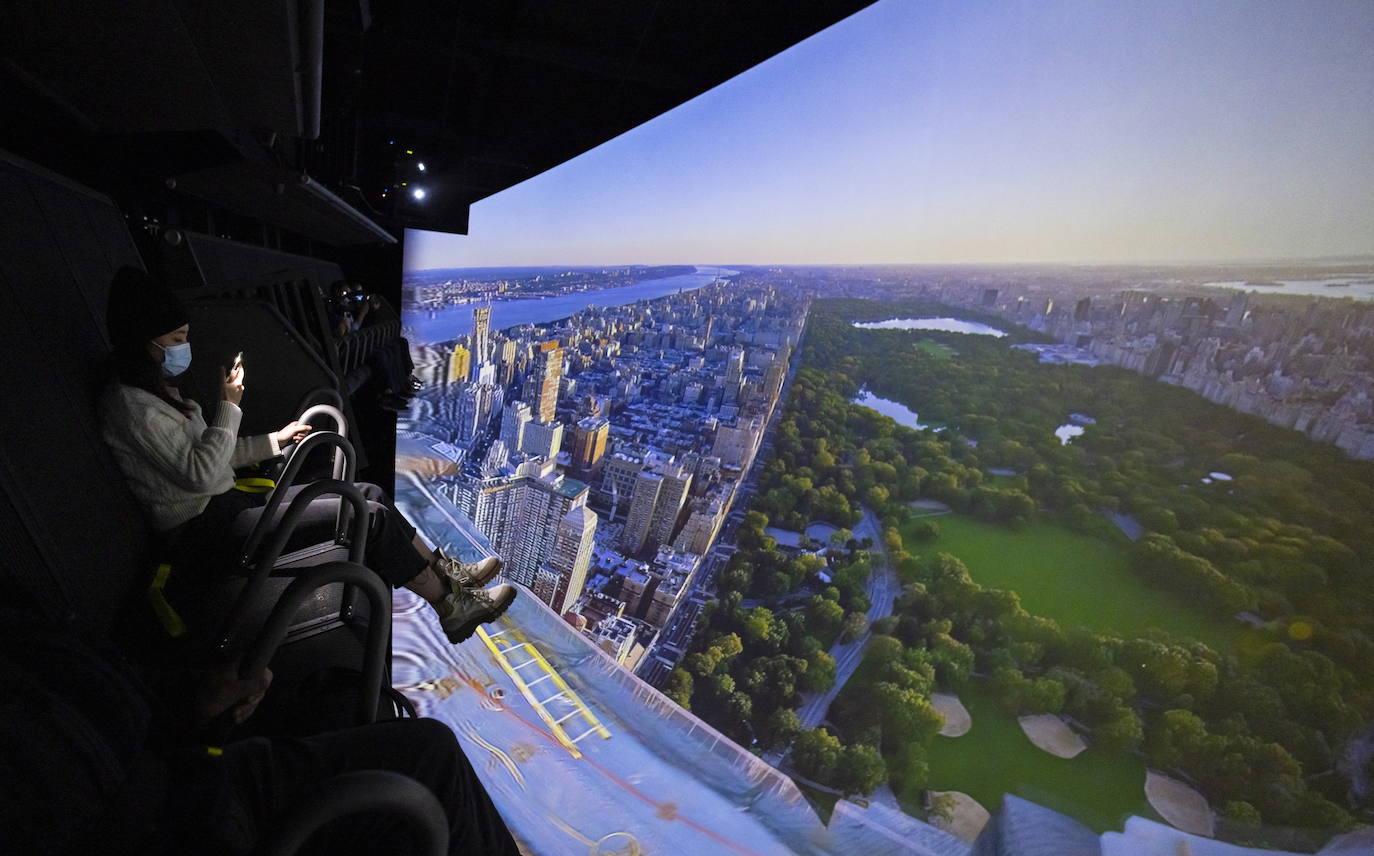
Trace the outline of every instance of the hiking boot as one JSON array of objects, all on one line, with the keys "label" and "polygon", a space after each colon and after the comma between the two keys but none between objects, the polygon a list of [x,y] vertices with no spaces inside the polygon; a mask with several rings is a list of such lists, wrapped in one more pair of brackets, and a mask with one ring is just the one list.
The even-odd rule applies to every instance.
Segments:
[{"label": "hiking boot", "polygon": [[446,577],[464,588],[479,588],[496,576],[501,567],[501,560],[494,556],[488,556],[476,562],[464,562],[450,558],[436,552],[432,565],[435,571]]},{"label": "hiking boot", "polygon": [[501,616],[515,599],[516,589],[510,584],[500,584],[484,589],[467,589],[457,588],[436,605],[441,619],[440,623],[450,642],[457,644],[469,638],[481,624],[492,622]]}]

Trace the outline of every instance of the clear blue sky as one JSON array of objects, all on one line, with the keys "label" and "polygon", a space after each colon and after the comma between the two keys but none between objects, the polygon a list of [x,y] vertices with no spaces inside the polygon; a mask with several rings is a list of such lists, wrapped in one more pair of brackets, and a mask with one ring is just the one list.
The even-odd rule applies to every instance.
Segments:
[{"label": "clear blue sky", "polygon": [[469,237],[410,232],[406,268],[514,265],[702,263],[1091,262],[1294,257],[1374,253],[1374,0],[1161,0],[1157,2],[885,0],[611,142],[473,206]]}]

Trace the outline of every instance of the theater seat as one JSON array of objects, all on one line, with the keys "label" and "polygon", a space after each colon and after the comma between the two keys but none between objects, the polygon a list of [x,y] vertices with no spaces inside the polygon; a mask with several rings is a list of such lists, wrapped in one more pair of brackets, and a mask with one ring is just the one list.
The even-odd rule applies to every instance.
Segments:
[{"label": "theater seat", "polygon": [[100,436],[96,416],[97,395],[105,380],[103,366],[109,346],[104,327],[105,305],[113,272],[123,265],[143,266],[121,214],[108,199],[19,158],[0,152],[0,339],[5,353],[0,365],[0,535],[6,576],[103,632],[115,618],[111,605],[124,601],[145,582],[150,559],[151,532]]},{"label": "theater seat", "polygon": [[[13,587],[34,593],[48,611],[74,618],[95,634],[120,636],[129,626],[125,605],[141,606],[154,566],[153,534],[100,435],[97,414],[98,395],[107,380],[103,364],[109,348],[104,322],[109,285],[118,267],[143,265],[122,214],[107,198],[20,158],[0,152],[0,344],[5,349],[0,367],[0,576]],[[322,626],[309,645],[293,645],[285,656],[298,662],[273,664],[288,687],[291,674],[307,674],[323,665],[357,666],[361,660],[363,627],[337,620]],[[280,416],[283,423],[293,416],[305,391],[325,383],[324,372],[308,373]],[[263,350],[285,353],[301,345],[274,335],[263,331]],[[264,312],[250,308],[241,312],[256,324]]]}]

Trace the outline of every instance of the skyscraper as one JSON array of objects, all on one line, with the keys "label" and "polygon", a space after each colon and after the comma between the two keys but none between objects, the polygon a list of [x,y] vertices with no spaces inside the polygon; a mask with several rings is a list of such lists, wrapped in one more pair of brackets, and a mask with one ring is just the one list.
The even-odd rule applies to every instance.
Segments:
[{"label": "skyscraper", "polygon": [[459,343],[454,349],[449,361],[448,383],[461,383],[466,382],[469,376],[471,367],[470,351]]},{"label": "skyscraper", "polygon": [[1248,292],[1238,290],[1231,299],[1224,322],[1230,327],[1239,327],[1245,319],[1248,308]]},{"label": "skyscraper", "polygon": [[744,351],[740,348],[731,348],[725,361],[724,392],[724,401],[732,403],[737,400],[742,382],[744,369]]},{"label": "skyscraper", "polygon": [[776,403],[787,374],[787,364],[785,358],[774,359],[764,371],[764,394],[770,404]]},{"label": "skyscraper", "polygon": [[693,476],[677,463],[660,466],[662,481],[644,546],[655,551],[661,546],[671,542],[679,515],[686,501]]},{"label": "skyscraper", "polygon": [[481,466],[481,471],[484,477],[491,477],[497,475],[500,469],[507,464],[510,454],[504,442],[500,439],[496,439],[490,445]]},{"label": "skyscraper", "polygon": [[496,381],[503,386],[509,386],[514,382],[517,358],[517,349],[516,342],[511,339],[503,339],[493,350],[493,359],[497,366]]},{"label": "skyscraper", "polygon": [[562,370],[562,350],[557,340],[541,343],[535,351],[533,365],[525,383],[525,391],[524,400],[529,404],[535,418],[542,422],[552,422],[555,416]]},{"label": "skyscraper", "polygon": [[585,504],[571,506],[559,524],[559,531],[549,566],[558,573],[558,583],[554,598],[549,604],[560,614],[570,609],[581,595],[591,561],[598,518]]},{"label": "skyscraper", "polygon": [[651,469],[645,469],[638,474],[634,485],[633,494],[624,528],[621,535],[621,548],[628,554],[637,554],[642,550],[648,537],[663,480],[661,475]]},{"label": "skyscraper", "polygon": [[602,477],[602,492],[605,502],[610,506],[612,522],[627,513],[632,502],[636,481],[644,465],[643,456],[625,448],[618,448],[616,452],[605,459]]},{"label": "skyscraper", "polygon": [[531,421],[525,427],[519,451],[532,456],[546,458],[551,460],[556,458],[562,446],[563,434],[563,424],[557,421],[551,422]]},{"label": "skyscraper", "polygon": [[461,443],[469,441],[484,433],[491,421],[493,414],[500,411],[503,402],[504,390],[500,387],[490,383],[470,382],[463,385],[458,397],[457,417],[458,439]]},{"label": "skyscraper", "polygon": [[1074,321],[1086,321],[1090,318],[1092,302],[1090,297],[1084,297],[1077,301],[1074,312]]},{"label": "skyscraper", "polygon": [[693,476],[672,458],[660,458],[653,461],[641,471],[635,481],[633,494],[621,540],[621,546],[628,554],[637,554],[647,549],[656,549],[670,539],[679,514],[686,500]]},{"label": "skyscraper", "polygon": [[472,357],[473,369],[492,361],[489,332],[491,309],[490,305],[477,307],[473,311]]},{"label": "skyscraper", "polygon": [[520,451],[524,438],[526,427],[532,420],[530,408],[524,401],[510,401],[505,405],[500,433],[500,437],[510,455],[515,455]]},{"label": "skyscraper", "polygon": [[491,478],[461,477],[455,488],[455,503],[488,539],[504,561],[503,575],[514,582],[543,593],[551,605],[557,605],[558,591],[565,600],[571,591],[579,594],[590,560],[597,517],[590,512],[571,514],[585,506],[589,490],[585,483],[562,476],[552,461],[542,460],[522,463],[512,472]]},{"label": "skyscraper", "polygon": [[574,427],[572,466],[579,475],[590,475],[598,471],[605,453],[607,438],[609,434],[609,423],[608,419],[589,416],[579,421]]}]

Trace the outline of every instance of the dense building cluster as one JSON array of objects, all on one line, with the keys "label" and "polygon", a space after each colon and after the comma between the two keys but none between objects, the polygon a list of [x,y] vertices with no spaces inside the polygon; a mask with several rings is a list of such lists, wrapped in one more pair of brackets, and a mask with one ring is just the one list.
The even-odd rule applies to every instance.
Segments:
[{"label": "dense building cluster", "polygon": [[[806,303],[765,283],[715,284],[646,303],[589,308],[561,322],[491,331],[489,307],[476,306],[471,333],[453,341],[413,346],[416,371],[427,386],[414,400],[404,430],[447,452],[453,466],[428,476],[436,489],[467,515],[503,558],[505,574],[580,627],[617,660],[633,668],[690,593],[731,512],[738,487],[753,462],[782,391],[806,315]],[[438,286],[425,286],[430,303],[443,298]]]},{"label": "dense building cluster", "polygon": [[1279,298],[1242,291],[1209,296],[1127,291],[1112,296],[1030,300],[1015,294],[999,294],[991,310],[1085,352],[1098,361],[1113,364],[1195,391],[1211,401],[1258,416],[1275,425],[1300,431],[1315,440],[1333,443],[1354,458],[1374,459],[1374,363],[1369,359],[1374,338],[1374,307],[1346,300]]}]

